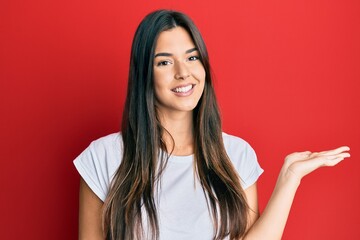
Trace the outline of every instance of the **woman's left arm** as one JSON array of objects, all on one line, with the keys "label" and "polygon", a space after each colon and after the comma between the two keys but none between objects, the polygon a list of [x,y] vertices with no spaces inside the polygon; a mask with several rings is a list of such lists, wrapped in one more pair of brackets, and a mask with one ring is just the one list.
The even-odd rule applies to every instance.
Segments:
[{"label": "woman's left arm", "polygon": [[[317,153],[305,152],[294,153],[287,156],[284,164],[281,170],[275,187],[271,197],[266,207],[260,217],[258,218],[254,215],[250,215],[250,226],[246,234],[243,239],[248,240],[256,239],[279,240],[281,239],[295,194],[302,178],[313,171],[324,166],[334,166],[340,162],[345,158],[350,156],[348,147],[341,147],[336,149]],[[257,202],[256,185],[244,191],[245,192],[250,208],[257,208]]]},{"label": "woman's left arm", "polygon": [[257,186],[256,182],[244,190],[247,202],[249,207],[249,211],[248,216],[249,216],[248,220],[248,224],[247,229],[248,229],[256,222],[260,215],[259,212],[258,203],[258,199]]}]

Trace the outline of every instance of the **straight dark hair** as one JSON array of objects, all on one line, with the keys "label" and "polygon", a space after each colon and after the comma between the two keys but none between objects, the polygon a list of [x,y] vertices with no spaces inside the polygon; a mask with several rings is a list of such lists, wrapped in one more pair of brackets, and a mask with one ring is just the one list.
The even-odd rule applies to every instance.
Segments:
[{"label": "straight dark hair", "polygon": [[[159,10],[149,14],[143,19],[135,33],[132,45],[127,95],[122,120],[123,153],[121,163],[113,178],[109,192],[104,205],[103,227],[106,238],[115,240],[122,239],[129,240],[146,238],[147,239],[159,239],[159,230],[157,210],[154,198],[154,190],[168,159],[167,148],[161,137],[166,130],[161,125],[156,112],[153,76],[154,53],[159,33],[178,27],[182,27],[189,33],[199,53],[206,75],[204,91],[193,113],[194,129],[194,160],[195,170],[207,199],[209,210],[213,219],[214,231],[214,239],[219,240],[228,236],[232,239],[239,239],[245,234],[248,217],[248,207],[243,190],[240,184],[240,179],[226,152],[223,142],[220,116],[213,86],[207,50],[201,34],[190,18],[183,13],[167,10]],[[149,224],[150,236],[144,235],[143,220]]]}]

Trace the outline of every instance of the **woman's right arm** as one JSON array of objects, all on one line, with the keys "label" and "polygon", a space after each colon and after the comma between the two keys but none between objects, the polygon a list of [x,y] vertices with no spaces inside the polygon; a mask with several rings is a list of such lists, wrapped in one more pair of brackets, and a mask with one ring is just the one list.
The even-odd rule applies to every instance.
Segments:
[{"label": "woman's right arm", "polygon": [[102,209],[103,203],[89,187],[81,177],[80,185],[79,200],[79,240],[103,240],[105,239],[103,235],[102,226],[102,218],[101,220],[102,213]]}]

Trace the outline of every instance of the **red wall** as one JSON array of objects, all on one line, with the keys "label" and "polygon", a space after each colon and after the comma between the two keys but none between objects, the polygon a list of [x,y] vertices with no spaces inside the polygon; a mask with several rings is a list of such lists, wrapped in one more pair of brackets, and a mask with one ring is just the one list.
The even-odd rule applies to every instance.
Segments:
[{"label": "red wall", "polygon": [[254,147],[265,172],[259,181],[259,198],[261,209],[266,205],[285,155],[293,151],[311,150],[316,151],[345,145],[350,145],[352,157],[331,169],[322,169],[305,178],[297,194],[283,239],[299,240],[308,239],[360,239],[359,219],[360,209],[360,160],[360,2],[356,0],[334,1],[330,0],[278,1],[253,0],[216,2],[184,1],[86,1],[6,0],[0,2],[0,111],[1,153],[0,184],[1,190],[0,239],[77,239],[77,200],[79,177],[71,161],[94,139],[118,130],[124,98],[131,41],[136,27],[145,14],[157,8],[173,8],[189,13],[201,30],[207,43],[216,79],[216,88],[222,112],[225,131],[243,137]]}]

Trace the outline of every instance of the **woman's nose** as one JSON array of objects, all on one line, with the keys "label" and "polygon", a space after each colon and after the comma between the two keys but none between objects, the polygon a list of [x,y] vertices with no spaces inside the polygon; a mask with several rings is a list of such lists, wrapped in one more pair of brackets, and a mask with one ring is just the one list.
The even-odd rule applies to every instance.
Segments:
[{"label": "woman's nose", "polygon": [[175,79],[179,80],[183,80],[187,79],[190,75],[190,72],[187,66],[186,67],[186,63],[177,63],[176,71],[175,75]]}]

